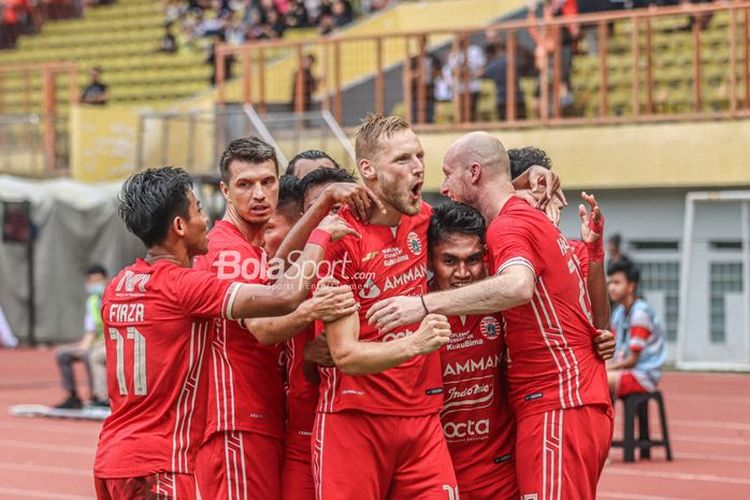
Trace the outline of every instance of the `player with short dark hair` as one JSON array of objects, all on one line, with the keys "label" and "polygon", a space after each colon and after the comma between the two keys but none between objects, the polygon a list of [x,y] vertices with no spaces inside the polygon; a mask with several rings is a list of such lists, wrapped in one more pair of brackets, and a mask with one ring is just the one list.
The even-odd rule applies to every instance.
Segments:
[{"label": "player with short dark hair", "polygon": [[666,337],[664,328],[660,318],[651,306],[642,298],[637,295],[640,273],[636,265],[629,261],[620,261],[612,264],[608,270],[609,281],[608,285],[609,295],[612,301],[617,304],[612,316],[612,329],[616,332],[618,348],[614,359],[607,366],[610,391],[613,398],[626,396],[630,394],[653,392],[662,376],[661,369],[666,360]]},{"label": "player with short dark hair", "polygon": [[[269,338],[263,326],[276,324],[277,320],[256,320],[246,322],[250,333],[236,322],[219,319],[210,349],[209,396],[205,440],[196,456],[196,476],[202,497],[216,499],[232,499],[237,491],[246,491],[250,498],[279,498],[281,493],[281,473],[283,464],[285,412],[284,383],[279,365],[283,349],[282,343],[289,336]],[[253,243],[263,238],[265,227],[276,211],[279,189],[276,158],[272,146],[255,137],[233,140],[222,156],[222,179],[220,187],[226,201],[226,212],[209,233],[209,252],[196,258],[193,267],[215,273],[219,279],[261,284],[267,284],[278,279],[279,267],[270,266],[261,248]],[[350,313],[354,309],[340,310],[335,287],[325,287],[298,308],[309,312],[315,319],[331,316],[331,307],[341,315]],[[343,303],[347,297],[341,296],[338,300]]]},{"label": "player with short dark hair", "polygon": [[303,206],[303,211],[307,211],[312,205],[323,193],[327,187],[333,183],[356,183],[356,179],[349,171],[342,169],[319,168],[308,173],[299,181],[299,185]]},{"label": "player with short dark hair", "polygon": [[509,158],[511,178],[513,179],[519,176],[532,166],[539,166],[549,170],[552,170],[552,160],[544,150],[531,146],[526,147],[510,149],[507,152]]},{"label": "player with short dark hair", "polygon": [[[513,415],[508,403],[502,366],[504,348],[503,319],[500,314],[449,316],[452,334],[450,342],[440,350],[445,394],[441,420],[457,479],[460,497],[478,500],[511,499],[520,498],[516,479],[514,457],[514,430]],[[467,205],[452,202],[434,208],[428,232],[430,267],[434,274],[431,290],[445,290],[463,287],[485,278],[487,274],[485,263],[486,250],[485,241],[486,223],[481,214]]]},{"label": "player with short dark hair", "polygon": [[590,305],[581,269],[567,241],[545,215],[514,195],[507,153],[498,139],[484,132],[473,132],[462,137],[449,148],[443,161],[444,181],[440,193],[475,207],[489,223],[487,235],[492,278],[457,289],[432,293],[421,297],[400,297],[383,300],[371,308],[366,316],[373,326],[388,332],[433,313],[455,315],[503,312],[507,327],[509,393],[516,420],[516,468],[521,496],[554,496],[587,499],[595,498],[597,484],[608,453],[612,435],[612,409],[607,387],[604,363],[596,354],[592,340],[599,334],[592,322]]},{"label": "player with short dark hair", "polygon": [[300,179],[309,173],[321,167],[326,168],[337,169],[342,168],[329,154],[322,150],[310,149],[300,153],[291,159],[284,174],[296,177]]},{"label": "player with short dark hair", "polygon": [[[204,354],[212,334],[213,318],[222,317],[227,319],[288,314],[306,298],[307,288],[315,274],[310,271],[322,258],[326,240],[352,233],[352,229],[335,216],[328,217],[319,227],[320,232],[305,246],[298,264],[272,286],[236,283],[190,267],[193,258],[208,251],[207,218],[193,192],[191,177],[181,168],[166,167],[146,170],[130,177],[123,185],[119,198],[118,212],[129,230],[143,241],[148,250],[147,256],[126,267],[111,281],[104,294],[102,312],[107,353],[108,387],[113,411],[103,424],[94,466],[97,496],[102,499],[147,498],[160,495],[190,499],[196,497],[194,473],[196,450],[203,438],[206,408],[206,384],[202,382],[201,372],[209,368],[204,361]],[[346,300],[341,306],[350,307],[353,302]]]},{"label": "player with short dark hair", "polygon": [[284,175],[279,178],[279,184],[278,201],[275,212],[264,227],[261,245],[268,255],[272,258],[276,253],[280,245],[293,226],[298,221],[302,214],[302,207],[299,180],[293,176],[288,175]]}]

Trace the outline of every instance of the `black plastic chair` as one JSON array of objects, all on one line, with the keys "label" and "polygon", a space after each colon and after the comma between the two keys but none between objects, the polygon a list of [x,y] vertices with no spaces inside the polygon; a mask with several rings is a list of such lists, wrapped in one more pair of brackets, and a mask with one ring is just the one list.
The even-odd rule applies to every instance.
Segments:
[{"label": "black plastic chair", "polygon": [[[640,459],[650,458],[650,448],[656,446],[664,446],[666,453],[666,459],[671,462],[672,454],[668,431],[665,407],[663,397],[660,390],[648,393],[633,394],[620,398],[624,403],[623,436],[622,441],[613,441],[612,446],[624,448],[624,462],[635,462],[635,448],[640,449]],[[649,431],[649,402],[652,398],[658,403],[661,428],[661,440],[651,439]],[[635,421],[637,417],[638,423],[638,436],[635,435]]]}]

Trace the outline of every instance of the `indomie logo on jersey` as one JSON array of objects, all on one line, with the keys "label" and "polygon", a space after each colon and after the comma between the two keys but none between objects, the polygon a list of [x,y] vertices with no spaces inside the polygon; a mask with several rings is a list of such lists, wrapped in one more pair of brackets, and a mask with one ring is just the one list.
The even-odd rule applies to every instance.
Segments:
[{"label": "indomie logo on jersey", "polygon": [[135,273],[130,270],[126,270],[116,286],[116,292],[122,292],[123,290],[128,293],[134,293],[137,285],[138,289],[138,293],[146,294],[146,285],[150,279],[150,274]]},{"label": "indomie logo on jersey", "polygon": [[480,330],[483,335],[487,338],[492,340],[498,338],[500,330],[500,325],[497,319],[491,316],[487,316],[482,319],[480,325]]},{"label": "indomie logo on jersey", "polygon": [[500,355],[494,355],[481,358],[478,360],[474,359],[470,359],[463,362],[450,363],[445,366],[443,374],[445,376],[454,376],[498,367],[500,364]]},{"label": "indomie logo on jersey", "polygon": [[419,255],[422,251],[422,247],[421,242],[418,236],[415,232],[410,232],[407,236],[407,242],[409,250],[415,255]]},{"label": "indomie logo on jersey", "polygon": [[426,264],[422,264],[411,268],[409,270],[402,274],[387,278],[385,283],[384,290],[387,290],[404,285],[423,278],[427,275],[427,268]]}]

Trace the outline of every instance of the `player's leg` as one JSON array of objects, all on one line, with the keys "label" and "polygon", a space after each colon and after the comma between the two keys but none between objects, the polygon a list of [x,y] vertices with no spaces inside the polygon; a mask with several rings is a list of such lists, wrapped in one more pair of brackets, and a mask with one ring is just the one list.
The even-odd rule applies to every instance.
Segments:
[{"label": "player's leg", "polygon": [[611,399],[614,402],[617,396],[619,382],[622,371],[620,370],[611,370],[607,372],[608,385]]},{"label": "player's leg", "polygon": [[142,499],[147,500],[166,499],[197,500],[195,477],[189,474],[181,474],[165,472],[142,477],[109,479],[95,478],[95,489],[98,500]]},{"label": "player's leg", "polygon": [[458,500],[458,487],[450,456],[438,414],[418,417],[399,417],[399,427],[405,436],[398,451],[398,460],[388,497],[392,499],[413,498],[443,500]]},{"label": "player's leg", "polygon": [[108,398],[106,374],[106,350],[104,341],[94,345],[89,352],[87,362],[89,366],[89,372],[92,379],[93,391],[92,398],[95,402],[102,403],[108,403]]},{"label": "player's leg", "polygon": [[284,465],[282,475],[282,500],[315,500],[315,488],[312,471],[311,442],[310,436],[301,436],[296,434],[288,433],[286,437],[284,456]]},{"label": "player's leg", "polygon": [[385,497],[392,477],[401,431],[394,423],[394,417],[376,416],[361,412],[347,411],[336,413],[318,413],[316,420],[312,440],[313,474],[317,500],[348,500],[354,498],[361,500],[380,500]]},{"label": "player's leg", "polygon": [[596,498],[596,487],[610,447],[612,435],[612,421],[608,407],[602,406],[586,406],[565,410],[556,410],[525,417],[517,422],[516,457],[516,468],[521,498],[574,498],[586,500]]},{"label": "player's leg", "polygon": [[236,431],[214,432],[201,446],[196,456],[196,477],[202,498],[218,499],[241,498],[261,498],[273,500],[280,498],[280,476],[282,464],[283,446],[279,440],[253,433]]}]

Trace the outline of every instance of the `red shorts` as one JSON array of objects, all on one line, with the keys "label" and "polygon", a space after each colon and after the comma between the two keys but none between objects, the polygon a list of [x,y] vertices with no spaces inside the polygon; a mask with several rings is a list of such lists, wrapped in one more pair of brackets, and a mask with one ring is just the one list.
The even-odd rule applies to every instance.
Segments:
[{"label": "red shorts", "polygon": [[459,492],[460,500],[518,500],[520,497],[514,464],[510,462],[508,469],[504,474],[499,474],[491,481],[486,483],[480,487],[472,488],[468,485],[461,485],[459,482]]},{"label": "red shorts", "polygon": [[632,394],[653,392],[654,388],[647,381],[640,377],[634,372],[630,370],[622,370],[617,372],[617,379],[615,389],[615,393],[617,397],[623,397]]},{"label": "red shorts", "polygon": [[595,500],[598,481],[609,451],[613,432],[613,422],[609,409],[602,405],[590,405],[571,409],[549,411],[524,417],[517,422],[516,439],[516,471],[522,499],[560,499]]},{"label": "red shorts", "polygon": [[283,459],[283,444],[281,440],[261,434],[242,431],[226,431],[213,433],[203,444],[196,455],[195,472],[199,490],[203,499],[258,498],[273,500],[280,500],[281,484],[280,478]]},{"label": "red shorts", "polygon": [[[300,436],[287,436],[285,451],[284,464],[282,476],[282,500],[315,500],[315,488],[313,479],[310,448],[311,450],[310,437]],[[306,447],[305,452],[302,452],[301,445]]]},{"label": "red shorts", "polygon": [[319,413],[316,419],[312,448],[313,458],[313,470],[317,500],[348,500],[354,498],[361,500],[379,500],[386,497],[401,499],[406,498],[457,500],[457,483],[438,414],[414,417],[377,415],[354,411],[336,413]]},{"label": "red shorts", "polygon": [[164,472],[142,477],[106,479],[95,477],[95,489],[98,500],[147,499],[176,498],[188,500],[193,500],[197,499],[195,477],[191,474],[184,474]]}]

